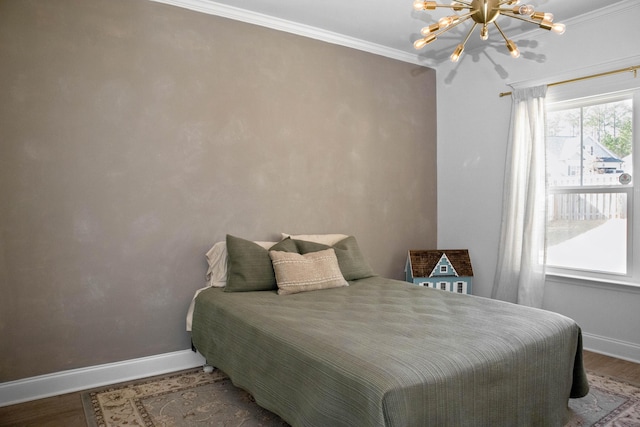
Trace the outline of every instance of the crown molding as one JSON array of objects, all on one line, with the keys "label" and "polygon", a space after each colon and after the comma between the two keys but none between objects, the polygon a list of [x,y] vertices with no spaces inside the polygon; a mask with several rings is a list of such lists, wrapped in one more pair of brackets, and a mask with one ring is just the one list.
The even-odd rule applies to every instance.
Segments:
[{"label": "crown molding", "polygon": [[[640,55],[633,55],[627,57],[621,58],[614,61],[599,62],[579,67],[567,69],[561,73],[546,76],[536,79],[531,79],[509,82],[505,84],[514,89],[529,87],[572,79],[578,77],[604,73],[614,70],[640,65]],[[622,77],[626,75],[622,73],[606,78],[619,80]],[[638,85],[632,77],[630,85]],[[607,91],[615,91],[615,89],[610,89]],[[558,90],[556,87],[554,90]]]},{"label": "crown molding", "polygon": [[405,62],[428,67],[435,67],[436,65],[433,61],[410,53],[341,34],[259,13],[232,6],[222,4],[207,0],[149,0],[156,2],[191,10],[260,26],[301,36],[374,54]]},{"label": "crown molding", "polygon": [[[628,9],[637,8],[640,3],[636,0],[625,0],[614,4],[605,6],[587,13],[586,13],[561,21],[567,25],[567,31],[570,31],[571,26],[591,21],[596,21],[601,19],[608,15],[614,14],[625,13]],[[512,38],[516,40],[525,38],[530,39],[538,39],[549,34],[549,31],[542,31],[537,27],[532,27],[532,29],[518,34]]]},{"label": "crown molding", "polygon": [[[393,59],[426,67],[437,68],[439,63],[434,60],[419,55],[373,43],[341,34],[255,12],[233,6],[218,3],[208,0],[149,0],[155,2],[170,5],[198,12],[226,18],[293,34],[370,53]],[[639,4],[637,0],[626,0],[606,6],[593,11],[564,21],[568,26],[599,19],[610,14],[625,13],[628,9],[636,8]],[[547,33],[536,28],[518,34],[515,40],[524,38],[536,39]]]},{"label": "crown molding", "polygon": [[637,0],[624,0],[611,5],[606,5],[593,11],[563,21],[572,24],[576,24],[600,19],[608,15],[622,13],[626,12],[628,9],[637,8],[639,4]]}]

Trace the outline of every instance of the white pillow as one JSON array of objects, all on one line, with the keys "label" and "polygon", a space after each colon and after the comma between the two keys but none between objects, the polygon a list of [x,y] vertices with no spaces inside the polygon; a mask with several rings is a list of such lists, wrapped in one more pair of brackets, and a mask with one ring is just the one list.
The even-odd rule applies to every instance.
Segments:
[{"label": "white pillow", "polygon": [[340,241],[345,239],[350,236],[343,234],[320,234],[296,235],[292,235],[285,233],[281,233],[283,239],[289,237],[296,240],[301,240],[313,242],[323,244],[328,246],[332,246]]},{"label": "white pillow", "polygon": [[223,242],[218,242],[205,254],[209,265],[206,275],[207,286],[224,287],[226,283],[227,273],[227,259],[226,242],[222,241]]},{"label": "white pillow", "polygon": [[[226,287],[228,255],[225,240],[214,244],[213,246],[206,254],[207,261],[209,266],[206,275],[207,286],[218,287]],[[255,243],[268,250],[278,242],[260,241],[255,241]]]}]

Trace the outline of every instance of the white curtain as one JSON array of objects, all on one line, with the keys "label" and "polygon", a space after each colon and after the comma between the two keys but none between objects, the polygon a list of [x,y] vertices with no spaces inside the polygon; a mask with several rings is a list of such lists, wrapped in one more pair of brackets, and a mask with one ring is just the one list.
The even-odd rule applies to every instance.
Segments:
[{"label": "white curtain", "polygon": [[531,88],[517,89],[512,92],[512,107],[505,175],[500,244],[495,282],[492,292],[492,298],[535,307],[542,307],[545,275],[545,226],[546,196],[545,137],[545,105],[546,85]]}]

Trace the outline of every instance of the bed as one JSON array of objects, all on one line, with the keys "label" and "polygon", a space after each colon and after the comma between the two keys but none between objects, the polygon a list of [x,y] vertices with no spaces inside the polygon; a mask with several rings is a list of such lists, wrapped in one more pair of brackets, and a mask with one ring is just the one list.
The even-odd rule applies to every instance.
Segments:
[{"label": "bed", "polygon": [[[276,259],[271,259],[276,288],[242,290],[211,286],[199,293],[193,307],[192,340],[196,349],[205,356],[207,363],[224,371],[237,386],[250,391],[258,404],[280,416],[293,426],[563,426],[568,418],[568,398],[586,396],[588,386],[582,363],[581,330],[572,319],[550,312],[489,299],[426,288],[373,275],[355,244],[343,249],[339,244],[309,243],[296,239],[287,239],[284,251],[270,251],[258,245],[243,255],[243,264],[249,257],[262,258],[260,263],[266,272],[265,257],[290,251],[291,256],[309,257],[324,252],[336,254],[343,281],[330,286],[294,292],[280,292]],[[238,277],[234,251],[229,246],[227,286],[237,279],[251,284],[256,267],[252,265]],[[288,267],[299,262],[285,261]]]}]

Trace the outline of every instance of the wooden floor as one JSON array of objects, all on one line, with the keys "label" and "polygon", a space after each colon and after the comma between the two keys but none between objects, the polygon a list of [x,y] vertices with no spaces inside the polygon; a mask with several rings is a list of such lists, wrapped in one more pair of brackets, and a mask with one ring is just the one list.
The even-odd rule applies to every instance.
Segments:
[{"label": "wooden floor", "polygon": [[616,379],[640,387],[640,364],[630,362],[610,357],[595,353],[584,351],[584,365],[587,370],[591,372]]},{"label": "wooden floor", "polygon": [[[85,427],[86,423],[81,398],[81,392],[77,392],[0,408],[0,426],[46,426]],[[615,378],[635,385],[640,386],[640,364],[625,361],[585,351],[584,356],[584,364],[587,370],[594,373]]]}]

